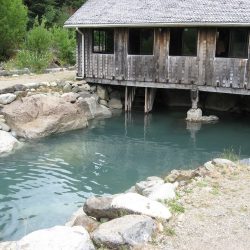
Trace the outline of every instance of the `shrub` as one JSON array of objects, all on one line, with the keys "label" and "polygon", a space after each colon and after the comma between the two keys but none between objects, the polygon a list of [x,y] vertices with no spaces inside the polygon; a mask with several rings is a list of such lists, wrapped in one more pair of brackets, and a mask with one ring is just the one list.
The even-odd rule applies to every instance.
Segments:
[{"label": "shrub", "polygon": [[27,8],[23,5],[22,0],[0,0],[0,32],[1,36],[0,43],[0,60],[9,58],[18,47],[23,40],[26,31],[26,27],[28,19],[27,14]]},{"label": "shrub", "polygon": [[33,28],[29,31],[28,31],[26,40],[25,45],[25,49],[41,54],[45,52],[49,51],[52,45],[52,36],[51,32],[47,29],[46,28],[46,21],[44,18],[39,25],[38,18],[36,18]]},{"label": "shrub", "polygon": [[48,51],[43,53],[39,53],[35,51],[25,50],[21,50],[17,55],[16,60],[16,64],[19,68],[23,68],[27,67],[28,68],[32,71],[37,73],[41,73],[42,72],[47,68],[50,63],[52,59],[52,55],[51,52]]},{"label": "shrub", "polygon": [[76,44],[75,33],[71,31],[65,29],[61,27],[55,26],[54,26],[51,31],[53,38],[53,51],[57,59],[60,63],[62,65],[71,65],[75,64],[75,50]]}]

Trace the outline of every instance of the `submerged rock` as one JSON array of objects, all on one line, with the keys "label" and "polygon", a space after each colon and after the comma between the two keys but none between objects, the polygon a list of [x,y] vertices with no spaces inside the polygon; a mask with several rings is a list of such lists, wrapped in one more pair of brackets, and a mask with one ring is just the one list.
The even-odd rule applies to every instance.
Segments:
[{"label": "submerged rock", "polygon": [[54,226],[56,227],[45,229],[39,230],[31,233],[24,237],[20,240],[15,242],[11,242],[1,243],[0,248],[2,244],[4,247],[7,246],[5,249],[12,250],[18,249],[23,250],[46,250],[44,249],[51,250],[60,250],[64,249],[77,250],[94,250],[95,248],[90,238],[88,232],[84,228],[80,227],[74,227],[58,226]]},{"label": "submerged rock", "polygon": [[19,146],[21,145],[19,141],[9,133],[5,131],[1,131],[0,129],[0,155],[3,154],[9,153],[15,149]]},{"label": "submerged rock", "polygon": [[126,215],[126,216],[101,224],[98,229],[93,232],[92,236],[93,240],[97,246],[104,246],[113,249],[119,249],[123,246],[134,246],[145,243],[151,240],[151,236],[156,228],[156,224],[153,219],[147,216],[141,215]]},{"label": "submerged rock", "polygon": [[162,219],[167,220],[172,216],[168,208],[159,202],[155,201],[136,193],[126,193],[124,194],[120,194],[111,196],[103,197],[93,197],[88,199],[85,203],[83,208],[87,215],[97,218],[98,220],[101,218],[107,218],[111,219],[119,217],[126,214],[140,214],[147,215],[154,218],[158,218]]},{"label": "submerged rock", "polygon": [[16,132],[18,136],[31,139],[36,138],[47,136],[54,133],[58,133],[82,128],[86,127],[88,125],[86,116],[85,111],[81,106],[76,103],[73,104],[63,99],[63,98],[50,95],[37,94],[32,96],[26,97],[21,100],[17,100],[9,105],[6,105],[2,111],[5,115],[6,120],[8,125]]}]

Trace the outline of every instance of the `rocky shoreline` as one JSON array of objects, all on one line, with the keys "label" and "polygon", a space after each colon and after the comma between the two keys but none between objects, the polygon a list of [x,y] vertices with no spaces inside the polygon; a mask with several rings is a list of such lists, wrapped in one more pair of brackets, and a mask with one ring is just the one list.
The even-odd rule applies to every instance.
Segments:
[{"label": "rocky shoreline", "polygon": [[111,117],[114,110],[122,110],[122,104],[120,92],[109,88],[93,85],[91,86],[84,81],[56,81],[50,82],[33,83],[25,85],[18,84],[14,86],[0,90],[0,155],[8,154],[22,145],[24,140],[40,138],[54,134],[84,128],[88,126],[88,121],[97,118],[106,118]]},{"label": "rocky shoreline", "polygon": [[[86,200],[82,208],[77,211],[66,225],[36,231],[15,242],[6,242],[0,243],[0,249],[110,249],[199,249],[199,244],[194,248],[187,244],[188,240],[192,241],[192,235],[183,236],[183,240],[187,245],[182,245],[182,234],[186,234],[180,226],[182,221],[185,221],[185,215],[189,216],[190,204],[194,203],[195,207],[199,208],[203,205],[195,202],[197,201],[189,198],[191,194],[193,198],[197,194],[199,199],[204,198],[209,195],[210,199],[214,200],[219,197],[221,181],[225,182],[243,174],[246,178],[250,179],[250,168],[249,161],[243,161],[235,162],[225,159],[218,158],[208,162],[194,170],[172,170],[170,174],[163,178],[157,177],[149,177],[145,180],[137,183],[124,193],[99,197],[91,197]],[[180,235],[176,237],[176,227]],[[187,221],[187,225],[196,221]],[[208,242],[207,249],[212,249]],[[245,197],[248,203],[250,197]],[[248,211],[246,205],[244,212]],[[246,246],[248,242],[243,242]]]}]

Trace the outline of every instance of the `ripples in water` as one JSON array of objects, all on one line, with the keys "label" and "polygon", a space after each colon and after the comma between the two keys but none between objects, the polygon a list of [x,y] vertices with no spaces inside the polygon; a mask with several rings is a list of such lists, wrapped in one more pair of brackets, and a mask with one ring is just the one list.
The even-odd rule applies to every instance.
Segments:
[{"label": "ripples in water", "polygon": [[64,223],[77,208],[81,206],[86,198],[90,196],[121,192],[127,189],[137,181],[151,175],[160,175],[174,168],[196,166],[221,152],[226,148],[233,146],[236,150],[240,149],[243,155],[250,156],[250,150],[248,138],[250,132],[249,121],[245,120],[241,121],[229,119],[222,120],[217,125],[204,125],[200,128],[194,127],[188,127],[184,120],[185,112],[170,112],[150,116],[146,119],[142,114],[133,114],[128,123],[123,115],[106,120],[93,121],[89,129],[57,135],[31,142],[16,153],[0,159],[0,240],[16,240],[34,230]]}]

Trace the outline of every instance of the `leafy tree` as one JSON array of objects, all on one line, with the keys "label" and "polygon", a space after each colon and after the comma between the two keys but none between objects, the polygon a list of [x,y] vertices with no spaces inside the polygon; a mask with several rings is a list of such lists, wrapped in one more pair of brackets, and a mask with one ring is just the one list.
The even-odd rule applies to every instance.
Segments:
[{"label": "leafy tree", "polygon": [[8,58],[12,55],[14,49],[16,49],[24,37],[26,30],[27,20],[28,22],[27,15],[27,8],[23,5],[22,0],[0,0],[0,32],[1,36],[0,43],[0,60]]},{"label": "leafy tree", "polygon": [[63,28],[61,27],[55,26],[52,28],[53,42],[53,47],[54,53],[57,59],[60,63],[62,65],[68,64],[72,66],[75,62],[75,50],[76,44],[75,33],[72,31]]}]

